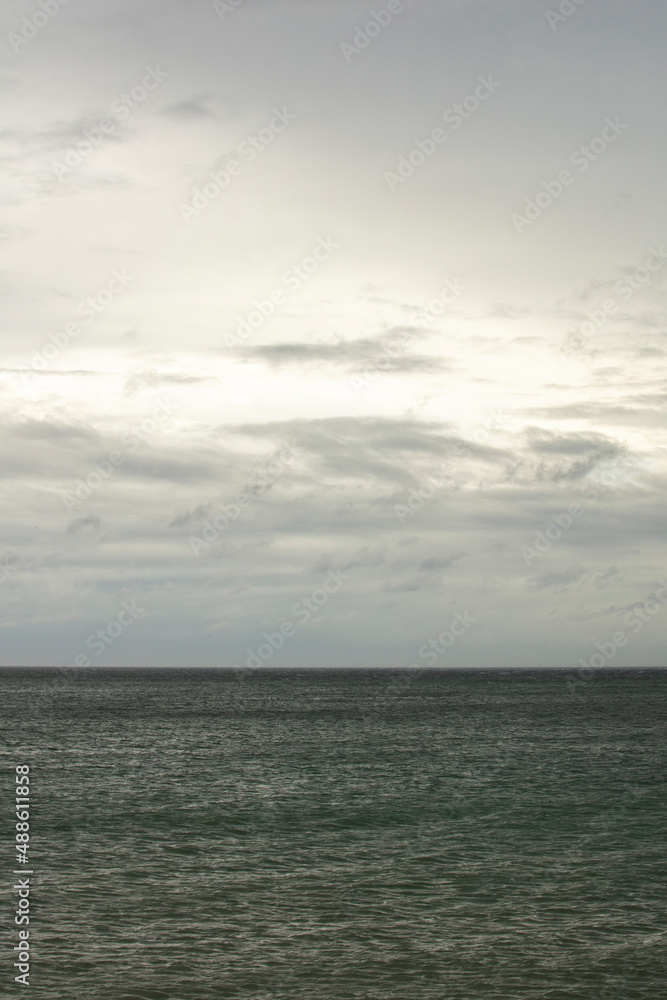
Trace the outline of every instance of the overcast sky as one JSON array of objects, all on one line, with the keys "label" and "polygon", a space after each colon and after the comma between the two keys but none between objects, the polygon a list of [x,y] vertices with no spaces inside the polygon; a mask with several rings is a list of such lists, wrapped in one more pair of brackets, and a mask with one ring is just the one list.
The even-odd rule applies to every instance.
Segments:
[{"label": "overcast sky", "polygon": [[185,665],[242,667],[253,653],[266,666],[573,666],[663,664],[667,616],[665,502],[665,290],[667,286],[664,59],[667,12],[663,0],[533,0],[377,0],[69,0],[6,0],[2,12],[0,233],[2,326],[2,533],[0,594],[3,664]]}]

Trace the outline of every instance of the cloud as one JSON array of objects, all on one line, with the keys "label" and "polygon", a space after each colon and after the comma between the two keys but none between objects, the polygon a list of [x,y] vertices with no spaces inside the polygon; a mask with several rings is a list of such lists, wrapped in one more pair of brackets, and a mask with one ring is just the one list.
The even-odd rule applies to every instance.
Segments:
[{"label": "cloud", "polygon": [[547,589],[567,590],[571,585],[579,582],[585,575],[585,570],[580,565],[571,565],[564,570],[559,572],[552,572],[546,573],[527,581],[527,587],[534,590]]},{"label": "cloud", "polygon": [[166,116],[178,120],[196,120],[217,117],[215,112],[209,105],[210,97],[194,96],[190,98],[168,106],[163,109],[161,113]]},{"label": "cloud", "polygon": [[[597,469],[626,453],[626,447],[621,443],[599,433],[578,433],[562,434],[541,429],[529,428],[525,431],[529,450],[541,458],[536,470],[536,479],[553,483],[582,481]],[[549,461],[550,456],[557,456],[555,460]],[[559,460],[562,455],[564,461]]]},{"label": "cloud", "polygon": [[12,434],[21,438],[25,438],[37,442],[44,442],[74,444],[77,448],[84,444],[98,444],[99,436],[92,428],[44,420],[28,419],[14,424],[11,428]]},{"label": "cloud", "polygon": [[[246,360],[261,361],[274,368],[285,366],[305,367],[310,366],[330,367],[335,366],[343,368],[351,375],[363,373],[369,366],[376,374],[438,373],[453,370],[455,366],[452,359],[415,353],[404,346],[406,332],[410,340],[422,340],[425,336],[421,330],[395,329],[371,338],[362,338],[328,344],[314,343],[281,343],[247,347],[241,353]],[[398,339],[398,334],[403,335],[403,340]]]},{"label": "cloud", "polygon": [[210,383],[214,383],[218,380],[210,376],[195,375],[182,372],[159,372],[155,370],[136,371],[126,379],[124,391],[126,395],[131,395],[145,388],[154,388],[162,385],[187,386]]},{"label": "cloud", "polygon": [[100,518],[93,516],[87,516],[74,519],[67,525],[66,532],[68,535],[77,534],[83,531],[87,528],[91,528],[95,531],[99,531],[102,529],[103,523]]}]

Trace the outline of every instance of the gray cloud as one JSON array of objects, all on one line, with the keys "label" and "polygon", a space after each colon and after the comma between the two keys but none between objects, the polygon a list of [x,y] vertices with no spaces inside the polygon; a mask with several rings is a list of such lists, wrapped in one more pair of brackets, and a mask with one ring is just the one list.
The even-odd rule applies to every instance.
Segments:
[{"label": "gray cloud", "polygon": [[311,365],[343,367],[349,374],[362,373],[369,367],[379,375],[395,373],[436,373],[452,370],[455,366],[451,359],[417,354],[402,345],[397,334],[407,334],[409,345],[412,340],[420,340],[424,338],[423,332],[409,329],[390,331],[372,338],[363,338],[351,341],[340,341],[331,344],[293,343],[274,344],[245,348],[241,355],[249,360],[259,360],[273,367],[290,365],[300,367]]},{"label": "gray cloud", "polygon": [[73,521],[69,523],[66,529],[66,534],[76,534],[89,528],[95,531],[101,531],[103,524],[100,518],[92,516],[75,518]]},{"label": "gray cloud", "polygon": [[546,573],[528,581],[527,586],[531,589],[567,589],[572,585],[578,583],[585,575],[585,570],[580,566],[576,565],[572,565],[561,571]]},{"label": "gray cloud", "polygon": [[208,376],[198,376],[186,373],[172,372],[158,372],[154,370],[134,372],[126,381],[124,390],[127,395],[131,395],[145,388],[153,388],[161,386],[185,386],[216,382],[217,380]]}]

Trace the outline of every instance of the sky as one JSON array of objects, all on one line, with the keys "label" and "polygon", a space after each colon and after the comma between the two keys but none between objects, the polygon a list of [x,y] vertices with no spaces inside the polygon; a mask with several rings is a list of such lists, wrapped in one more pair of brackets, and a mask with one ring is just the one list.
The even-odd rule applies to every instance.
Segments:
[{"label": "sky", "polygon": [[663,195],[667,109],[661,87],[667,10],[660,0],[503,0],[228,0],[5,0],[0,20],[2,123],[0,131],[1,489],[0,616],[3,665],[293,667],[599,667],[663,665],[667,612],[665,292],[667,285],[667,203]]}]

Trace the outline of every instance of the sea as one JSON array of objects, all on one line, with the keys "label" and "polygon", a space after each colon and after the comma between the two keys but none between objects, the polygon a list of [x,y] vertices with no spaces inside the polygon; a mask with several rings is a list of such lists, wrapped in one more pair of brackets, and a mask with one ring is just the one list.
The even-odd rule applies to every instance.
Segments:
[{"label": "sea", "polygon": [[[3,767],[0,799],[3,888],[0,996],[77,1000],[599,1000],[663,1000],[667,995],[666,672],[657,670],[318,671],[260,670],[253,673],[190,669],[6,669],[0,671]],[[15,982],[17,870],[30,870],[30,986]],[[15,770],[30,767],[29,866],[17,865],[14,846]]]}]

